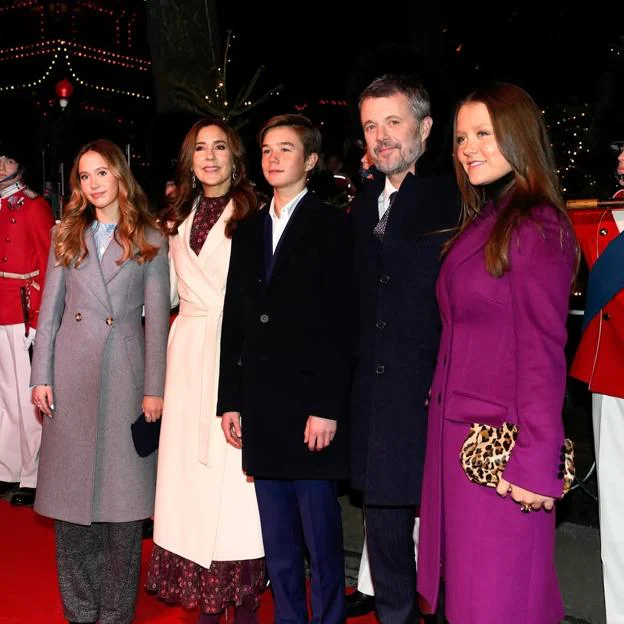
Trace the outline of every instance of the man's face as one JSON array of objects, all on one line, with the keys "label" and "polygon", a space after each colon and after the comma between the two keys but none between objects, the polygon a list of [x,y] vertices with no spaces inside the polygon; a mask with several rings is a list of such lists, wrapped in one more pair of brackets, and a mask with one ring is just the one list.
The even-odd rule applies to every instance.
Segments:
[{"label": "man's face", "polygon": [[11,158],[6,157],[0,154],[0,189],[4,189],[17,181],[15,178],[9,180],[5,182],[1,182],[5,177],[13,175],[18,169],[19,165],[17,161]]},{"label": "man's face", "polygon": [[425,143],[431,129],[432,120],[429,116],[418,122],[406,96],[400,92],[388,97],[368,98],[361,103],[360,116],[368,151],[377,169],[389,176],[415,170],[415,163],[425,150]]}]

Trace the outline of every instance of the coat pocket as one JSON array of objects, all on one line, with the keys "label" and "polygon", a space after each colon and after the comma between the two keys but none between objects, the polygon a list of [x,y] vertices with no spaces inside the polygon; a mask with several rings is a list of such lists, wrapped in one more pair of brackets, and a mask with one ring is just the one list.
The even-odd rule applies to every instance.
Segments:
[{"label": "coat pocket", "polygon": [[500,403],[471,394],[459,391],[453,391],[446,404],[444,412],[444,416],[445,420],[472,424],[473,423],[479,423],[494,427],[499,427],[505,422],[509,411],[508,407]]},{"label": "coat pocket", "polygon": [[125,345],[130,367],[131,374],[134,382],[135,387],[140,388],[144,387],[144,366],[143,347],[138,336],[130,336],[125,339]]}]

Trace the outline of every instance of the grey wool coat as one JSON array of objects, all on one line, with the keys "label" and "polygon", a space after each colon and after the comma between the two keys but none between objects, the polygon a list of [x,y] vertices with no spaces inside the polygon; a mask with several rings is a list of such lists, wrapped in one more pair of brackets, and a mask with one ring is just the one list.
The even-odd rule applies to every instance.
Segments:
[{"label": "grey wool coat", "polygon": [[[144,395],[162,396],[164,389],[167,338],[169,323],[169,280],[167,239],[151,228],[145,233],[149,242],[160,247],[153,261],[142,264],[130,259],[120,266],[116,262],[123,250],[113,238],[99,262],[91,228],[84,234],[89,255],[78,268],[57,266],[53,243],[50,253],[32,366],[31,385],[52,385],[55,409],[53,418],[44,417],[35,511],[45,516],[82,525],[89,525],[93,522],[125,522],[143,519],[153,514],[156,454],[140,459],[133,446],[130,425],[141,414],[141,402]],[[145,309],[145,329],[142,325],[143,305]]]}]

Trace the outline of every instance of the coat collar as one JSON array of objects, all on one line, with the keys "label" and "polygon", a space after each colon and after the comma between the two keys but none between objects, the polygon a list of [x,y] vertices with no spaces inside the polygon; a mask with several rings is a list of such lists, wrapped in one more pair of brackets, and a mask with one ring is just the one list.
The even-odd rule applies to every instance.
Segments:
[{"label": "coat collar", "polygon": [[[309,228],[309,224],[313,221],[322,203],[320,199],[309,191],[300,201],[289,221],[280,241],[273,257],[272,268],[269,272],[271,276],[285,264],[302,237]],[[271,220],[267,210],[266,218]],[[272,244],[272,241],[265,241],[265,244]],[[268,227],[267,231],[272,231]]]},{"label": "coat collar", "polygon": [[456,240],[449,251],[445,260],[445,266],[448,275],[448,269],[452,270],[477,253],[482,252],[489,238],[496,220],[496,212],[492,211],[488,213],[478,216],[464,231],[460,237]]},{"label": "coat collar", "polygon": [[225,230],[227,223],[231,217],[234,209],[232,200],[229,201],[218,220],[213,226],[208,233],[205,241],[198,256],[190,247],[190,239],[193,221],[195,213],[199,204],[200,198],[197,198],[194,202],[192,210],[189,215],[179,227],[178,232],[180,237],[184,242],[184,247],[185,251],[192,261],[202,267],[205,267],[209,258],[214,252],[225,240]]}]

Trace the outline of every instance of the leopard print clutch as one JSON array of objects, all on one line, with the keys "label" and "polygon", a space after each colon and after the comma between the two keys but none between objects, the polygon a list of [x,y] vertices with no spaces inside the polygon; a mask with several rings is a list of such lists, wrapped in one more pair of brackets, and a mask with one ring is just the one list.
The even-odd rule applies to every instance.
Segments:
[{"label": "leopard print clutch", "polygon": [[[474,423],[461,449],[460,458],[462,469],[470,480],[478,484],[495,488],[506,465],[518,435],[518,429],[516,425],[505,423],[500,427],[495,427]],[[562,449],[563,496],[569,491],[575,478],[574,455],[573,442],[569,439],[565,439],[565,443]]]}]

